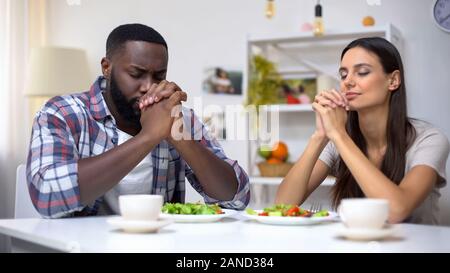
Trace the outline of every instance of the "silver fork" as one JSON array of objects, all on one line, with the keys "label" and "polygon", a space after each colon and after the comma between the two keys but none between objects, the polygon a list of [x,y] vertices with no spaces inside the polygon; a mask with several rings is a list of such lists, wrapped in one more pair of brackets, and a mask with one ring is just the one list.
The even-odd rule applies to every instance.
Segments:
[{"label": "silver fork", "polygon": [[313,212],[313,214],[318,212],[321,211],[322,207],[322,205],[318,202],[313,202],[311,205],[310,209],[309,210],[312,214]]}]

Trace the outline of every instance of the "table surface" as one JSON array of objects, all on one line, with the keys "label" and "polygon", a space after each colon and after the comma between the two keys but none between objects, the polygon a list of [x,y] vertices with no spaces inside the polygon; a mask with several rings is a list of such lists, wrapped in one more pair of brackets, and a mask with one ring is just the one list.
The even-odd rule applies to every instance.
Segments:
[{"label": "table surface", "polygon": [[296,252],[450,252],[450,227],[407,224],[394,225],[396,232],[392,236],[379,241],[351,241],[338,236],[336,231],[343,226],[337,222],[306,226],[282,226],[262,224],[245,218],[241,213],[212,223],[174,223],[167,226],[154,233],[145,233],[141,234],[125,233],[107,224],[107,217],[93,217],[58,219],[6,219],[0,220],[0,233],[38,245],[64,252],[178,252],[193,253],[198,252],[213,253],[239,253],[244,252],[255,253]]}]

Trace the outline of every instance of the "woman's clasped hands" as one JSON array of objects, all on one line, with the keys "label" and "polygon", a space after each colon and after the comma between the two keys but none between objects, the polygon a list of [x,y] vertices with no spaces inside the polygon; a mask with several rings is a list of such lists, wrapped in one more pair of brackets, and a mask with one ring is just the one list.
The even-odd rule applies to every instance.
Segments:
[{"label": "woman's clasped hands", "polygon": [[316,134],[329,139],[332,140],[346,133],[345,127],[347,119],[347,113],[350,109],[349,103],[344,94],[334,89],[330,90],[321,92],[316,96],[312,105],[313,108],[316,113]]}]

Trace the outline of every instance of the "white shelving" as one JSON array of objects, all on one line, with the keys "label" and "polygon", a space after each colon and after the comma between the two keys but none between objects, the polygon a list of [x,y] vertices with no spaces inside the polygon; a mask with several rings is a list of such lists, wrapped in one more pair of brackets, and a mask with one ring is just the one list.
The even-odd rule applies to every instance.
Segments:
[{"label": "white shelving", "polygon": [[[402,47],[402,40],[399,30],[390,24],[385,25],[368,27],[361,27],[339,31],[329,31],[322,36],[318,37],[309,32],[288,33],[284,34],[264,35],[248,35],[247,40],[247,57],[249,61],[254,53],[261,54],[274,60],[279,66],[279,73],[287,75],[310,75],[324,74],[333,77],[338,80],[337,68],[339,60],[340,52],[347,44],[353,40],[364,37],[382,37],[390,41],[401,51]],[[244,74],[244,84],[247,84],[247,75]],[[247,69],[250,68],[248,64]]]},{"label": "white shelving", "polygon": [[277,111],[281,113],[282,112],[311,112],[313,111],[312,106],[311,104],[280,104],[276,105],[268,105],[262,106],[261,110],[266,111]]},{"label": "white shelving", "polygon": [[[252,176],[254,177],[250,177],[250,183],[255,184],[271,185],[275,185],[277,186],[282,182],[283,178],[284,177],[258,177]],[[321,184],[321,186],[330,186],[334,185],[335,181],[335,178],[333,177],[327,177]]]},{"label": "white shelving", "polygon": [[387,24],[385,25],[366,27],[360,27],[344,30],[332,30],[328,31],[322,36],[315,37],[311,32],[290,33],[271,35],[262,35],[256,34],[248,36],[248,41],[253,44],[265,44],[270,43],[274,44],[301,43],[312,43],[316,44],[319,42],[347,42],[362,37],[367,37],[374,36],[387,38],[394,43],[399,43],[401,40],[400,31],[391,24]]}]

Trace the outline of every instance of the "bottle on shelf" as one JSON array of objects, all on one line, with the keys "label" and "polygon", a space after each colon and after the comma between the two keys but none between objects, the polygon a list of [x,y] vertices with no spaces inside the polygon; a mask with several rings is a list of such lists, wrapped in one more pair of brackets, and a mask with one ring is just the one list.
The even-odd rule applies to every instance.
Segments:
[{"label": "bottle on shelf", "polygon": [[315,13],[314,26],[313,31],[315,36],[322,36],[324,32],[324,27],[322,15],[322,7],[320,3],[320,0],[318,0],[316,5],[315,8]]}]

